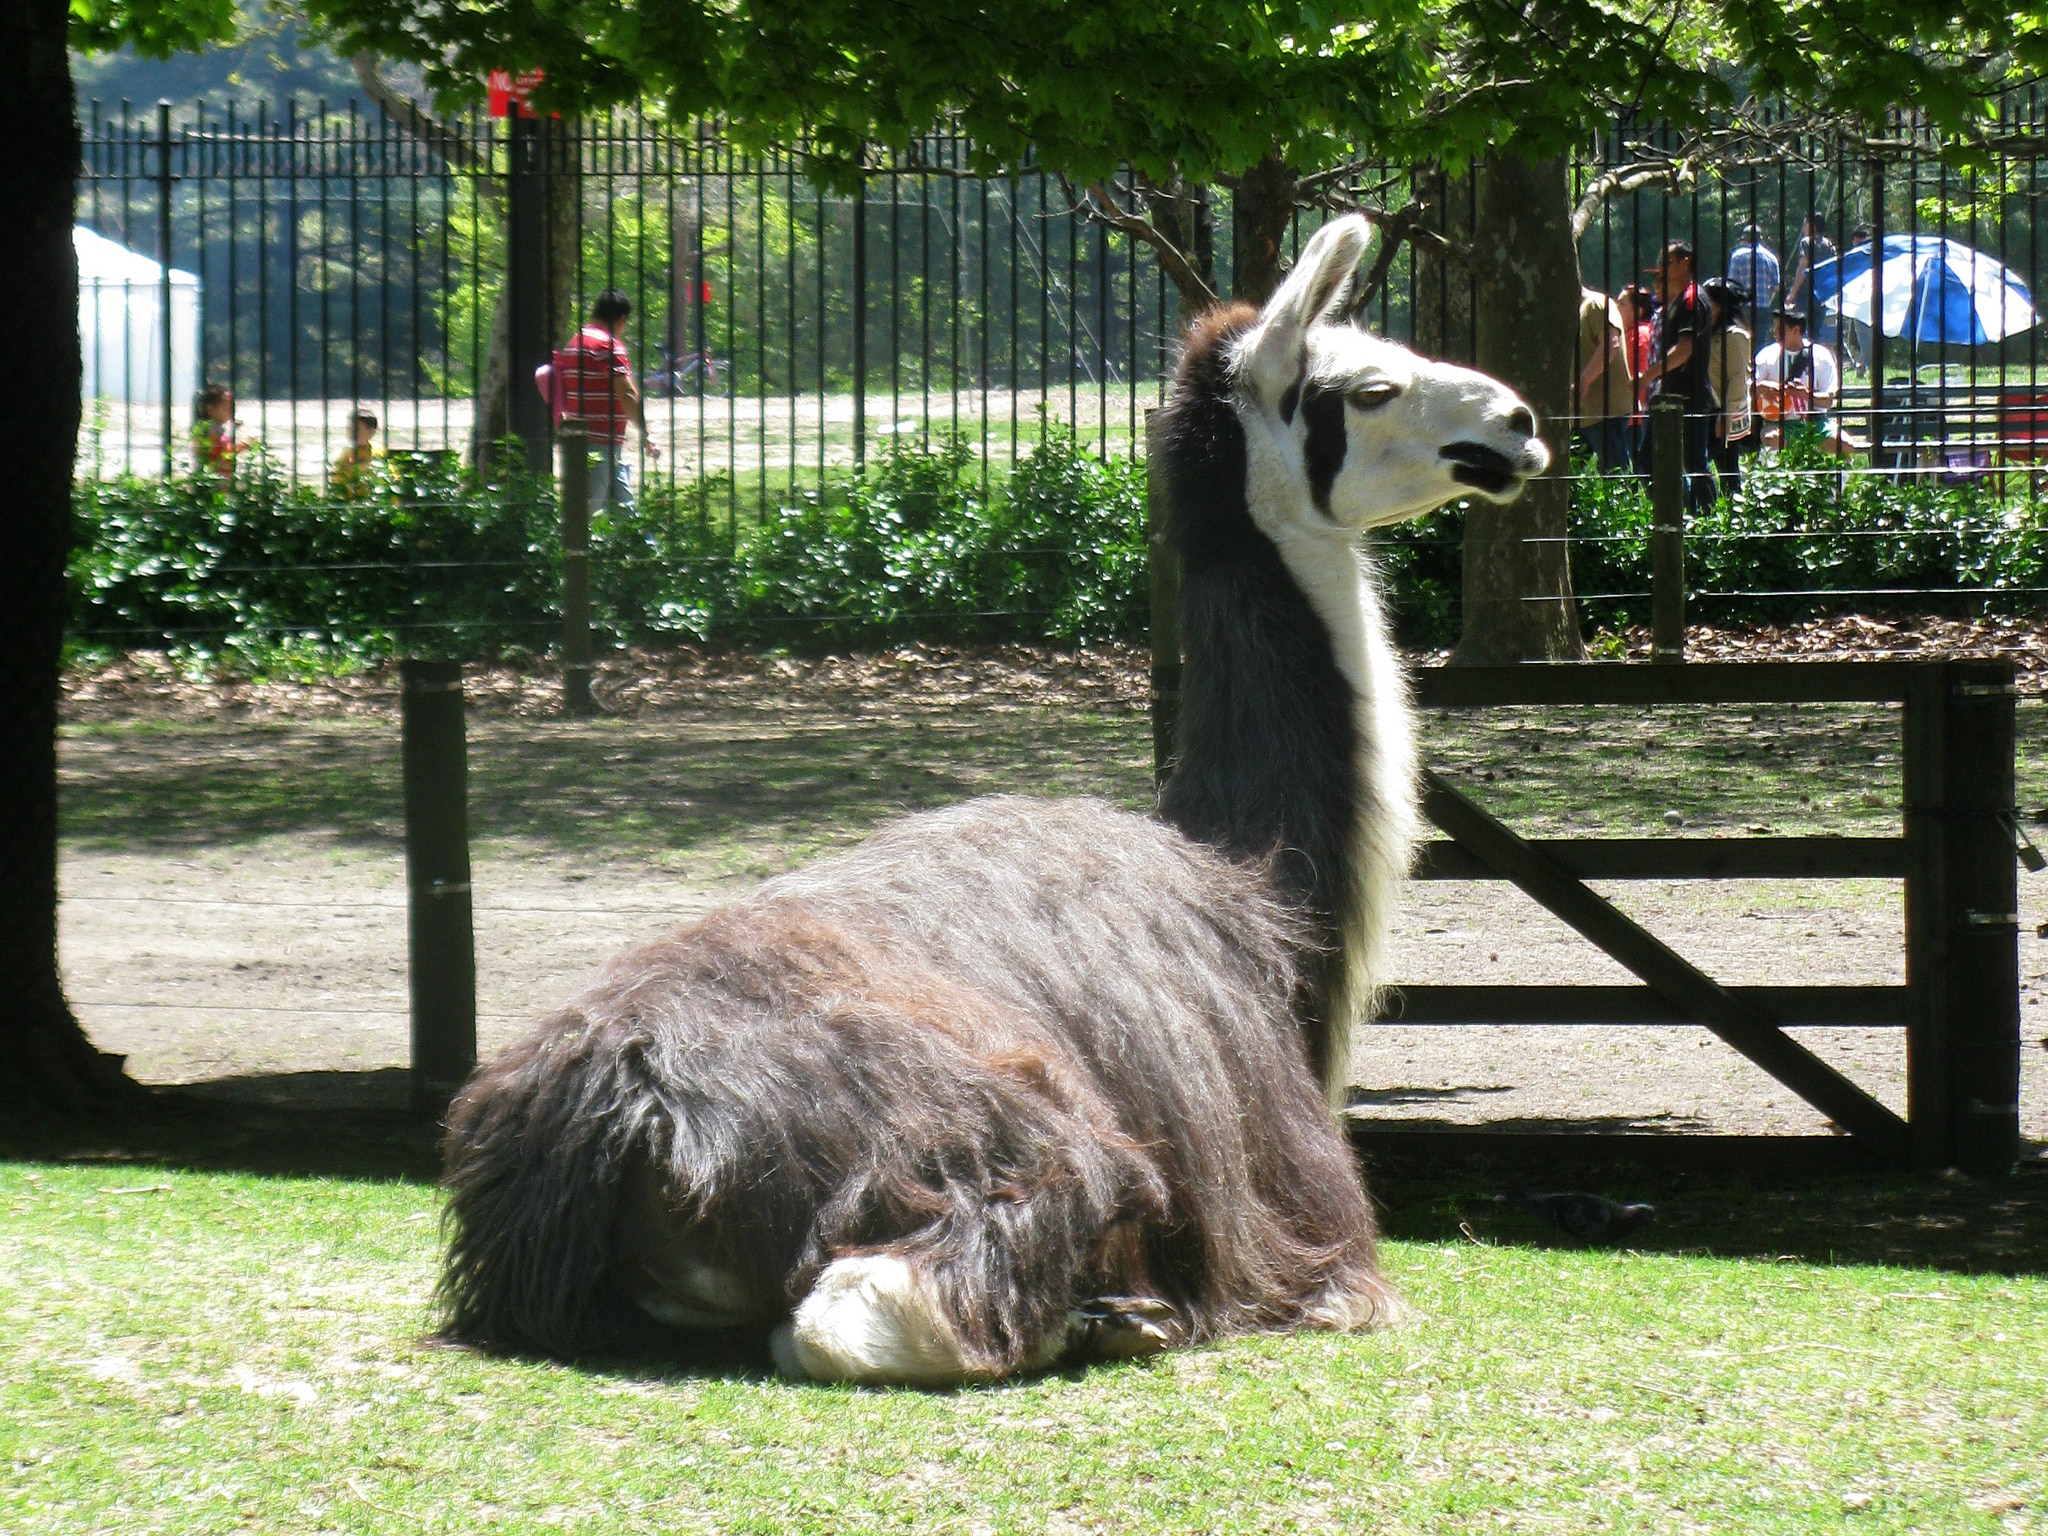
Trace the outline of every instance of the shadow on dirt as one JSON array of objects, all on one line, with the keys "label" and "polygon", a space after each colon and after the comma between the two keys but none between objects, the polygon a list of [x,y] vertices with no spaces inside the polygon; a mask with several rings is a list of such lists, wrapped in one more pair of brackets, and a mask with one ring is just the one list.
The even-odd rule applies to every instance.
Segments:
[{"label": "shadow on dirt", "polygon": [[[2048,1155],[2038,1146],[2008,1178],[1916,1177],[1841,1171],[1841,1158],[1802,1157],[1782,1139],[1743,1143],[1679,1134],[1614,1136],[1630,1126],[1542,1127],[1585,1130],[1586,1136],[1503,1134],[1497,1151],[1473,1151],[1470,1140],[1417,1135],[1367,1144],[1363,1161],[1388,1237],[1409,1241],[1565,1247],[1571,1241],[1517,1206],[1514,1197],[1532,1191],[1582,1190],[1657,1207],[1655,1223],[1628,1240],[1632,1251],[1823,1263],[1896,1265],[1968,1273],[2048,1274]],[[395,1069],[366,1073],[321,1072],[227,1078],[154,1090],[147,1109],[120,1118],[15,1120],[0,1127],[0,1160],[105,1164],[270,1176],[434,1182],[439,1170],[439,1125],[409,1108],[407,1073]],[[1816,1155],[1843,1145],[1838,1139],[1808,1138]]]}]

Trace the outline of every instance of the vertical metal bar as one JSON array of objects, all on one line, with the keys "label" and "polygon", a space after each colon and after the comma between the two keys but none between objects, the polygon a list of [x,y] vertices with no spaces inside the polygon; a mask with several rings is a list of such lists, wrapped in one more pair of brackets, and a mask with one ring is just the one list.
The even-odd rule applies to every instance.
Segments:
[{"label": "vertical metal bar", "polygon": [[788,375],[788,449],[789,457],[788,496],[793,505],[796,499],[799,456],[797,426],[799,388],[798,380],[797,278],[799,229],[795,205],[796,195],[795,157],[789,150],[781,152],[785,178],[785,215],[787,246],[786,323],[786,352]]},{"label": "vertical metal bar", "polygon": [[161,98],[157,105],[158,224],[160,369],[162,452],[162,472],[165,479],[172,477],[175,433],[173,414],[174,362],[173,358],[172,232],[171,102]]},{"label": "vertical metal bar", "polygon": [[1109,244],[1107,227],[1097,224],[1095,228],[1096,262],[1097,334],[1096,338],[1098,411],[1099,415],[1098,451],[1106,456],[1108,449],[1107,425],[1108,417],[1110,290]]},{"label": "vertical metal bar", "polygon": [[889,241],[889,372],[891,405],[889,430],[893,447],[895,433],[901,418],[901,283],[900,178],[897,158],[892,152],[888,175],[889,197],[888,235]]},{"label": "vertical metal bar", "polygon": [[919,206],[919,293],[920,349],[918,374],[921,392],[921,407],[919,433],[921,447],[929,449],[931,338],[931,324],[930,179],[928,171],[920,170],[918,177]]},{"label": "vertical metal bar", "polygon": [[1014,468],[1018,459],[1018,370],[1022,361],[1018,352],[1018,199],[1022,182],[1015,172],[1010,172],[1010,462]]},{"label": "vertical metal bar", "polygon": [[1885,392],[1886,343],[1883,318],[1884,302],[1883,278],[1886,230],[1886,166],[1882,158],[1873,157],[1869,165],[1872,188],[1871,340],[1868,364],[1870,372],[1870,419],[1871,461],[1873,468],[1888,468],[1895,460],[1886,445],[1889,424],[1886,417]]},{"label": "vertical metal bar", "polygon": [[768,496],[767,411],[766,403],[768,387],[767,351],[766,272],[768,257],[766,242],[766,220],[767,162],[758,160],[753,167],[756,197],[756,239],[757,265],[755,290],[757,431],[757,522],[765,522]]},{"label": "vertical metal bar", "polygon": [[827,463],[828,425],[827,397],[829,378],[829,310],[827,301],[828,237],[828,205],[824,190],[820,188],[817,194],[816,225],[818,316],[817,356],[818,412],[818,493],[824,495]]},{"label": "vertical metal bar", "polygon": [[[735,265],[739,257],[739,221],[733,215],[733,175],[738,169],[730,140],[722,146],[725,151],[725,364],[729,370],[739,362],[739,337],[733,329],[739,320],[739,271]],[[725,379],[725,548],[739,548],[739,382],[728,373]]]},{"label": "vertical metal bar", "polygon": [[856,479],[864,470],[866,449],[865,440],[867,345],[867,178],[864,170],[855,190],[852,212],[852,292],[851,297],[853,396],[853,462]]},{"label": "vertical metal bar", "polygon": [[327,404],[332,395],[329,386],[331,346],[331,265],[332,231],[329,213],[330,144],[334,129],[324,97],[318,103],[319,121],[312,146],[319,223],[318,282],[320,335],[317,351],[319,366],[317,405],[319,413],[321,479],[324,487],[332,459]]},{"label": "vertical metal bar", "polygon": [[979,344],[976,350],[980,402],[979,411],[979,433],[982,491],[986,494],[989,484],[989,401],[991,381],[991,348],[994,337],[994,324],[989,301],[989,180],[982,177],[978,182],[979,216],[976,253],[979,284],[978,324]]},{"label": "vertical metal bar", "polygon": [[[959,401],[961,313],[961,257],[965,231],[961,221],[961,181],[956,175],[948,178],[951,212],[948,234],[949,286],[950,301],[948,310],[949,342],[948,386],[950,401],[951,430],[956,443],[960,434]],[[957,170],[953,151],[957,141],[948,139],[948,165]]]}]

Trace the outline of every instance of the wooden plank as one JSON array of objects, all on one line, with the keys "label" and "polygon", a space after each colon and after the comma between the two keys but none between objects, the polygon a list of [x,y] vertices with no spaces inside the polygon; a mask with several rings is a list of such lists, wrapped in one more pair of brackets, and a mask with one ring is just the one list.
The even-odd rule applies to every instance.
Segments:
[{"label": "wooden plank", "polygon": [[[1867,1138],[1882,1158],[1902,1162],[1907,1150],[1906,1124],[1898,1116],[1782,1032],[1775,1020],[1752,1001],[1730,993],[1580,882],[1539,849],[1526,842],[1432,772],[1424,770],[1424,809],[1430,820],[1685,1012],[1854,1134]],[[1699,669],[1688,667],[1643,669],[1660,676],[1682,676]]]},{"label": "wooden plank", "polygon": [[1500,667],[1428,667],[1412,672],[1416,703],[1429,709],[1502,705],[1638,705],[1893,702],[1904,699],[1913,670],[1927,663],[1867,661],[1689,663],[1683,667],[1659,667],[1627,662],[1577,663],[1532,663]]},{"label": "wooden plank", "polygon": [[2014,840],[2016,707],[2012,662],[1961,658],[1950,664],[1951,686],[1946,697],[1947,805],[1948,977],[1944,1028],[1955,1166],[1976,1175],[2003,1175],[2017,1160],[2021,1150],[2019,1098],[2021,1068],[2017,859]]},{"label": "wooden plank", "polygon": [[[1648,986],[1435,985],[1402,987],[1389,991],[1376,1023],[1420,1025],[1681,1025],[1698,1023]],[[1912,992],[1902,985],[1731,987],[1726,990],[1786,1025],[1905,1027],[1910,1016]]]},{"label": "wooden plank", "polygon": [[1944,663],[1929,663],[1918,670],[1902,712],[1903,829],[1910,859],[1904,894],[1906,978],[1913,1000],[1906,1041],[1908,1118],[1914,1166],[1923,1170],[1943,1169],[1953,1159],[1953,1134],[1945,1036],[1948,928],[1943,915],[1949,904],[1946,889],[1947,789],[1944,735],[1949,677]]},{"label": "wooden plank", "polygon": [[1867,1144],[1853,1136],[1730,1136],[1681,1133],[1590,1131],[1568,1125],[1548,1132],[1510,1131],[1444,1124],[1389,1121],[1347,1116],[1347,1132],[1369,1171],[1439,1173],[1451,1162],[1495,1163],[1543,1170],[1549,1176],[1561,1169],[1618,1165],[1708,1173],[1757,1174],[1794,1178],[1874,1171],[1880,1165]]},{"label": "wooden plank", "polygon": [[[1675,837],[1530,840],[1577,879],[1861,878],[1904,879],[1908,866],[1908,846],[1903,838],[1825,837]],[[1423,844],[1413,878],[1424,880],[1481,880],[1502,878],[1476,855],[1448,840]]]}]

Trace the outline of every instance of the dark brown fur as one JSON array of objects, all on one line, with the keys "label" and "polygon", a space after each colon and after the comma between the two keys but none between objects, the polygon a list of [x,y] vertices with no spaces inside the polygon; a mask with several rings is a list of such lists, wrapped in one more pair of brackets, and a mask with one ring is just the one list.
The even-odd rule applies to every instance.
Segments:
[{"label": "dark brown fur", "polygon": [[1176,1340],[1293,1325],[1362,1323],[1383,1303],[1369,1205],[1287,1007],[1306,940],[1298,920],[1271,898],[1263,870],[1231,862],[1158,823],[1092,802],[997,798],[902,821],[863,844],[612,962],[598,982],[478,1074],[452,1109],[448,1134],[449,1252],[441,1290],[451,1334],[495,1346],[570,1354],[602,1344],[625,1325],[635,1281],[619,1264],[621,1195],[638,1167],[654,1173],[671,1227],[698,1258],[735,1274],[764,1322],[785,1316],[831,1259],[887,1248],[928,1277],[959,1333],[974,1375],[996,1375],[1042,1357],[1073,1307],[1099,1295],[1152,1295],[1171,1303]]}]

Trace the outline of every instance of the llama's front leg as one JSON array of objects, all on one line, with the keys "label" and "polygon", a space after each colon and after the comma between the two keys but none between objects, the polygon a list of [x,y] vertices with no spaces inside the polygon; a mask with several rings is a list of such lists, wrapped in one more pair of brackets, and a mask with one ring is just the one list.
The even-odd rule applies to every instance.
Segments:
[{"label": "llama's front leg", "polygon": [[772,1333],[771,1346],[777,1365],[785,1374],[817,1380],[877,1385],[949,1386],[998,1374],[987,1362],[976,1359],[964,1340],[967,1330],[947,1313],[939,1289],[914,1258],[884,1252],[840,1259],[826,1266],[790,1320]]}]

